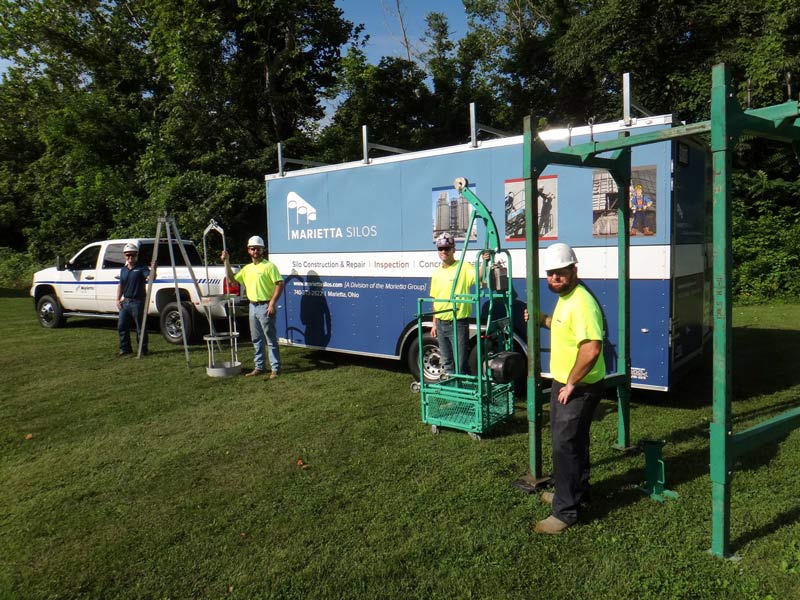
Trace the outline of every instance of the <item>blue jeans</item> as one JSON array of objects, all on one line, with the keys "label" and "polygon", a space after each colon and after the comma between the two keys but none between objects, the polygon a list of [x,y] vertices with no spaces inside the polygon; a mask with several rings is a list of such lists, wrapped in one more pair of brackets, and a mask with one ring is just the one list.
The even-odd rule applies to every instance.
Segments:
[{"label": "blue jeans", "polygon": [[268,311],[268,303],[257,305],[251,303],[249,307],[249,321],[251,336],[255,351],[254,357],[255,369],[262,371],[266,370],[265,349],[268,341],[269,351],[269,360],[272,371],[280,372],[280,355],[275,321],[276,315],[269,316]]},{"label": "blue jeans", "polygon": [[437,336],[442,367],[445,373],[450,374],[455,373],[454,360],[454,349],[457,341],[458,351],[459,373],[464,374],[468,373],[469,355],[469,319],[456,319],[455,336],[454,335],[453,321],[437,319]]},{"label": "blue jeans", "polygon": [[577,520],[581,503],[590,502],[590,430],[593,414],[600,401],[603,390],[603,383],[577,385],[567,404],[559,404],[558,399],[558,392],[564,385],[554,380],[551,387],[550,418],[552,445],[553,479],[555,484],[555,493],[552,506],[552,514],[562,521],[572,526]]},{"label": "blue jeans", "polygon": [[[141,327],[144,317],[144,300],[124,300],[119,311],[118,323],[119,345],[121,353],[132,353],[130,334],[131,325],[135,325],[138,340]],[[142,344],[142,353],[148,352],[148,334],[145,328]]]}]

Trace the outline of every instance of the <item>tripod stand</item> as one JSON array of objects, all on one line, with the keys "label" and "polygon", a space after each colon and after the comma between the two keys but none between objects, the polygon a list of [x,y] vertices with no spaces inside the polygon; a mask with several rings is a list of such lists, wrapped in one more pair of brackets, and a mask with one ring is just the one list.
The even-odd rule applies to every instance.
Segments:
[{"label": "tripod stand", "polygon": [[[162,238],[162,226],[164,227],[175,289],[175,297],[179,308],[178,312],[181,325],[181,331],[187,367],[190,368],[190,358],[184,318],[184,311],[180,310],[181,302],[181,292],[179,288],[175,257],[175,246],[178,247],[199,299],[203,297],[174,218],[166,214],[158,219],[152,261],[154,266],[158,267],[158,257],[160,245]],[[144,333],[146,325],[146,316],[151,301],[154,279],[152,276],[148,282],[145,305],[145,317],[142,321],[138,348],[137,358],[141,358]],[[209,307],[205,306],[211,333],[215,333]]]}]

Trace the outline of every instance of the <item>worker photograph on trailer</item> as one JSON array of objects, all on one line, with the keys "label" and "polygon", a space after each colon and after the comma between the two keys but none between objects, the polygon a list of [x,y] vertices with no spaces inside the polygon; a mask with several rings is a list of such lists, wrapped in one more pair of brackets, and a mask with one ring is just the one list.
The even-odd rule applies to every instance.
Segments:
[{"label": "worker photograph on trailer", "polygon": [[[657,234],[657,182],[658,178],[656,165],[637,166],[631,168],[631,184],[629,190],[629,204],[631,212],[628,225],[631,236],[641,235],[652,236]],[[616,236],[618,231],[618,213],[620,193],[616,183],[608,171],[601,169],[593,170],[592,192],[593,232],[594,237],[607,237]]]},{"label": "worker photograph on trailer", "polygon": [[[525,227],[525,180],[521,178],[517,178],[504,181],[505,241],[514,242],[524,242],[526,238]],[[538,236],[540,240],[555,240],[558,236],[558,175],[544,175],[538,178]]]}]

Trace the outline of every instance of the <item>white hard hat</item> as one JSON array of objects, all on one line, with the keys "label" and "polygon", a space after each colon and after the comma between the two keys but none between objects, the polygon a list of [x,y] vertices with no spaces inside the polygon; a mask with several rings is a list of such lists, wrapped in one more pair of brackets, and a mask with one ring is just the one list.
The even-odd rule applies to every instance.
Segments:
[{"label": "white hard hat", "polygon": [[265,245],[264,241],[263,240],[260,236],[253,236],[248,239],[247,246],[249,247],[253,246],[257,246],[264,247]]},{"label": "white hard hat", "polygon": [[578,260],[572,248],[568,245],[564,243],[555,243],[544,250],[543,265],[545,271],[549,271],[559,269],[571,265],[577,264]]},{"label": "white hard hat", "polygon": [[127,242],[129,243],[126,243],[123,249],[123,254],[125,253],[134,252],[138,253],[139,251],[139,247],[137,243],[131,242]]}]

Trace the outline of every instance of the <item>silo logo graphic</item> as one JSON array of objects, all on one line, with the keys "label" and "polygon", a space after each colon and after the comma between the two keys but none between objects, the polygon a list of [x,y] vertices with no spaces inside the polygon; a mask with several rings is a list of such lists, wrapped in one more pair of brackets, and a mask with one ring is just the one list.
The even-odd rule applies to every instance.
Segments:
[{"label": "silo logo graphic", "polygon": [[304,227],[317,220],[317,211],[312,205],[295,192],[292,191],[288,193],[286,201],[287,217],[287,238],[292,239],[292,227],[299,228]]},{"label": "silo logo graphic", "polygon": [[347,226],[330,225],[328,222],[329,216],[323,207],[323,226],[319,226],[318,221],[317,209],[297,193],[291,190],[286,197],[287,227],[287,240],[315,240],[332,239],[377,237],[378,233],[377,225],[371,224],[355,224]]}]

